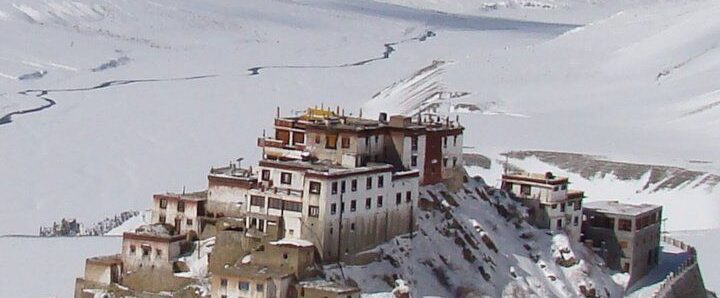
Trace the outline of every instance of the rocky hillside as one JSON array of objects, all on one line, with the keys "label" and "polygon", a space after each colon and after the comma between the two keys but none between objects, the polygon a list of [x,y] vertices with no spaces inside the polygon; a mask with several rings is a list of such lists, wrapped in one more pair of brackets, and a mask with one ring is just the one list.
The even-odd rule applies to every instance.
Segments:
[{"label": "rocky hillside", "polygon": [[621,286],[612,281],[611,272],[606,272],[598,265],[600,261],[582,246],[570,245],[567,237],[536,229],[525,222],[526,209],[506,196],[504,192],[488,187],[481,178],[473,178],[454,193],[443,186],[426,187],[421,193],[420,206],[416,213],[418,231],[412,235],[397,238],[375,249],[360,255],[353,264],[327,266],[326,272],[331,278],[340,279],[345,278],[355,282],[365,291],[379,291],[391,289],[395,278],[405,279],[415,296],[433,295],[447,297],[578,297],[619,297],[622,292]]}]

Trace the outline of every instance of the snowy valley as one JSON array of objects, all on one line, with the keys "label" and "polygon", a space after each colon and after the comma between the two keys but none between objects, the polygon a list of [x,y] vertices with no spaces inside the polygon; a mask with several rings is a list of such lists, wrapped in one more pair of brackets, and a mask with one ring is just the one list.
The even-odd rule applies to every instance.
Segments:
[{"label": "snowy valley", "polygon": [[[66,217],[90,224],[127,210],[147,210],[152,193],[205,188],[208,169],[243,156],[250,165],[260,159],[255,143],[280,106],[288,115],[321,103],[340,106],[349,114],[375,118],[378,112],[411,115],[419,111],[459,120],[466,129],[464,151],[482,156],[482,161],[465,164],[471,176],[480,175],[489,186],[497,187],[505,167],[566,176],[593,201],[610,199],[664,205],[664,231],[697,247],[707,289],[720,291],[720,271],[714,267],[720,228],[720,133],[720,81],[720,51],[718,47],[720,3],[711,0],[679,1],[633,0],[457,1],[391,0],[208,1],[0,0],[0,202],[0,250],[1,276],[11,276],[17,267],[25,268],[16,278],[0,279],[0,297],[71,297],[73,277],[82,275],[83,258],[117,251],[120,240],[113,237],[48,238],[5,237],[9,235],[37,235],[38,229]],[[518,229],[504,226],[491,204],[461,192],[451,212],[438,205],[420,225],[428,235],[386,243],[373,253],[398,258],[344,269],[362,286],[392,288],[382,277],[364,276],[363,270],[419,275],[409,283],[420,293],[450,297],[464,284],[479,282],[483,293],[493,296],[505,294],[572,297],[581,284],[589,283],[614,295],[621,290],[605,276],[598,277],[596,263],[568,269],[555,266],[550,245],[553,239],[535,228],[533,248],[548,267],[540,268],[529,260]],[[494,255],[490,281],[481,281],[478,267],[467,262],[459,245],[450,260],[443,260],[426,250],[408,257],[399,250],[453,243],[456,239],[438,235],[463,231],[476,242],[479,238],[473,220],[508,252]],[[448,269],[449,288],[430,273],[439,267]],[[36,272],[53,273],[47,285],[35,286]],[[452,213],[458,224],[449,231],[437,231],[447,223],[444,214]],[[480,262],[487,249],[478,242],[471,255]],[[462,277],[459,270],[470,270],[478,274]],[[498,230],[489,230],[487,224],[498,224]],[[140,223],[137,217],[125,230]],[[513,235],[505,242],[502,233]]]}]

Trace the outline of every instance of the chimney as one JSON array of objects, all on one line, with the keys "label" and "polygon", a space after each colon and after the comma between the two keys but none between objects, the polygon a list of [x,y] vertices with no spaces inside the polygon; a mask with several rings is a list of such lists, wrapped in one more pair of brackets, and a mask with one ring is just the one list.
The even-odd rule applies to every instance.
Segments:
[{"label": "chimney", "polygon": [[387,123],[387,113],[383,112],[381,112],[380,114],[379,112],[379,117],[378,121],[381,123]]}]

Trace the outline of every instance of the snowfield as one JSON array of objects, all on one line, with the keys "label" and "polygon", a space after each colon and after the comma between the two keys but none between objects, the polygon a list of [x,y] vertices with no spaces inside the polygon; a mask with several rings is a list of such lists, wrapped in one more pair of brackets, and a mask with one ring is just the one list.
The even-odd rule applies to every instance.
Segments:
[{"label": "snowfield", "polygon": [[[381,110],[408,113],[424,108],[452,117],[460,116],[468,149],[502,161],[500,153],[516,150],[542,150],[600,155],[611,161],[678,167],[720,175],[720,80],[720,52],[718,48],[720,3],[712,0],[682,1],[638,0],[629,1],[539,0],[527,1],[419,0],[179,1],[159,0],[0,0],[0,209],[0,234],[37,234],[38,228],[65,217],[93,223],[119,211],[147,209],[152,193],[203,189],[208,169],[243,156],[252,164],[260,157],[255,142],[273,119],[277,105],[285,115],[315,105],[340,106],[348,113],[370,117]],[[664,204],[667,230],[717,229],[720,197],[717,187],[692,187],[700,181],[651,193],[643,190],[649,177],[632,180],[614,179],[612,174],[591,179],[552,163],[529,158],[511,161],[527,169],[570,176],[575,188],[586,190],[590,200],[615,199]],[[66,279],[55,278],[36,293],[13,291],[14,297],[64,296],[78,272],[68,273]],[[493,186],[502,168],[496,165],[490,169],[472,168]],[[701,268],[717,291],[716,268],[701,263]],[[10,285],[28,285],[28,274],[20,274]],[[83,260],[62,260],[64,266],[81,266]],[[15,260],[23,252],[13,249],[7,257]],[[702,259],[706,245],[697,245]]]}]

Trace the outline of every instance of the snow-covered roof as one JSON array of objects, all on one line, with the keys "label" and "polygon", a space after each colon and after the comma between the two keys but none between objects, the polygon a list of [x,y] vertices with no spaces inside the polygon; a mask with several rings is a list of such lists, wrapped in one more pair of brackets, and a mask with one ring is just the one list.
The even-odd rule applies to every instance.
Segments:
[{"label": "snow-covered roof", "polygon": [[623,215],[631,215],[633,216],[642,214],[651,211],[662,208],[662,207],[658,205],[646,204],[640,204],[638,205],[625,203],[621,203],[618,201],[597,201],[584,204],[584,208],[603,213]]},{"label": "snow-covered roof", "polygon": [[289,245],[299,247],[312,247],[313,243],[309,241],[300,239],[283,238],[277,241],[270,242],[271,245]]},{"label": "snow-covered roof", "polygon": [[339,293],[343,293],[360,292],[360,289],[356,287],[344,285],[339,283],[322,279],[317,279],[313,280],[307,280],[299,282],[299,284],[302,288],[311,289],[315,289],[327,292]]}]

